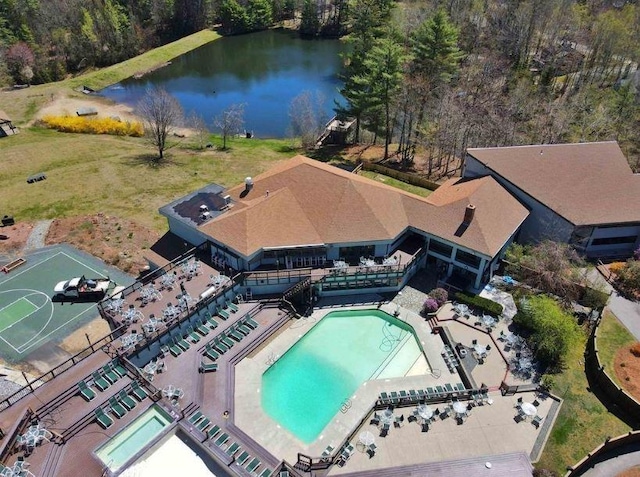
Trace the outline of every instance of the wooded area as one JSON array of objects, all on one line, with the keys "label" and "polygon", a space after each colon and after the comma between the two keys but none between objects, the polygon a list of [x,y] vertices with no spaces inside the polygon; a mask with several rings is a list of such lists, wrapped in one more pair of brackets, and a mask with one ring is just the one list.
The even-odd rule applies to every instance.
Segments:
[{"label": "wooded area", "polygon": [[348,101],[339,114],[358,118],[357,141],[384,143],[384,156],[399,161],[403,168],[412,169],[417,158],[427,165],[424,172],[433,179],[451,174],[460,166],[459,159],[467,147],[610,140],[618,140],[635,171],[640,170],[639,101],[640,79],[636,68],[640,51],[640,7],[636,0],[436,0],[396,2],[385,0],[0,0],[0,84],[22,84],[50,82],[92,67],[110,65],[197,30],[216,26],[227,35],[263,29],[291,19],[304,36],[347,36],[352,52],[346,56],[343,95]]}]

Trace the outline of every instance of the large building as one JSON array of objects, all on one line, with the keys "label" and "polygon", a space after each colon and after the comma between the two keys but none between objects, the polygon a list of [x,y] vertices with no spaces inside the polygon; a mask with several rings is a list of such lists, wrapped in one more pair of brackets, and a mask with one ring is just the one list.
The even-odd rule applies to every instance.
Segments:
[{"label": "large building", "polygon": [[[426,199],[299,155],[277,165],[261,175],[228,190],[216,185],[209,185],[161,208],[160,213],[167,217],[171,231],[193,245],[209,244],[213,260],[240,271],[292,270],[306,268],[330,268],[337,264],[361,266],[361,258],[373,260],[365,263],[371,276],[368,288],[399,289],[415,271],[427,263],[437,269],[442,277],[456,277],[462,283],[476,288],[491,276],[502,254],[528,215],[528,210],[491,177],[449,180]],[[318,285],[321,291],[336,293],[361,286],[348,286],[349,279],[341,278],[340,286],[332,286],[330,276]],[[393,268],[396,280],[382,280],[379,272]],[[358,278],[361,269],[345,275]]]},{"label": "large building", "polygon": [[524,242],[535,242],[546,239],[570,243],[589,257],[628,257],[640,244],[640,175],[633,173],[625,157],[616,142],[524,146],[468,149],[462,176],[468,179],[491,176],[525,205],[531,211],[516,240]]}]

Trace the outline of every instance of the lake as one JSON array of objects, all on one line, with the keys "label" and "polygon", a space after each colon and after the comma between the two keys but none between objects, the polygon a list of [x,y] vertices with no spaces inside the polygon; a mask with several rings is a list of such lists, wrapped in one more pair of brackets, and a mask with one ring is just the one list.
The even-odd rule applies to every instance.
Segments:
[{"label": "lake", "polygon": [[172,60],[170,65],[154,71],[138,79],[130,78],[102,90],[100,94],[117,102],[135,106],[143,96],[147,88],[154,86],[162,87],[178,99],[187,115],[194,112],[202,117],[214,133],[213,118],[230,105],[241,103],[245,104],[245,128],[259,137],[287,137],[290,123],[289,107],[293,98],[306,90],[323,97],[322,106],[328,120],[333,114],[334,100],[343,100],[338,91],[342,84],[338,77],[342,64],[340,53],[346,50],[344,43],[338,40],[303,40],[294,32],[283,30],[269,30],[256,33],[221,38]]}]

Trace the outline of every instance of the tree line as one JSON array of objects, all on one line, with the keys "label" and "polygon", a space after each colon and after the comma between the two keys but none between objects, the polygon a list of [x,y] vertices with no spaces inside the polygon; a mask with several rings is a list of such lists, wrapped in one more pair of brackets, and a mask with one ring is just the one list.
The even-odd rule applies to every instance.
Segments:
[{"label": "tree line", "polygon": [[417,155],[426,159],[426,174],[435,178],[455,173],[466,148],[525,144],[609,140],[619,141],[633,168],[640,169],[640,138],[637,133],[640,120],[636,70],[640,52],[640,7],[634,1],[618,2],[562,0],[440,1],[392,3],[388,0],[354,0],[350,5],[349,41],[352,47],[345,59],[346,71],[342,93],[347,103],[336,107],[337,115],[356,119],[356,142],[381,142],[384,146],[383,159],[396,160],[402,167],[412,168]]}]

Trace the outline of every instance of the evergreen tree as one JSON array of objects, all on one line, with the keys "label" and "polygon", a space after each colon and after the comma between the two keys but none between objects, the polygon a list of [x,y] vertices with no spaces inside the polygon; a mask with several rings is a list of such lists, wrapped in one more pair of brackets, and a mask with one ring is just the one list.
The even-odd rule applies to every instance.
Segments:
[{"label": "evergreen tree", "polygon": [[249,30],[262,30],[268,28],[273,22],[272,7],[268,0],[249,0],[247,7],[249,22]]},{"label": "evergreen tree", "polygon": [[222,26],[222,29],[225,34],[233,34],[246,32],[248,30],[249,20],[247,13],[244,7],[239,4],[236,0],[222,0],[219,11],[219,15]]},{"label": "evergreen tree", "polygon": [[300,30],[300,34],[304,36],[316,36],[320,28],[320,22],[318,17],[316,1],[312,0],[304,0],[301,16]]}]

